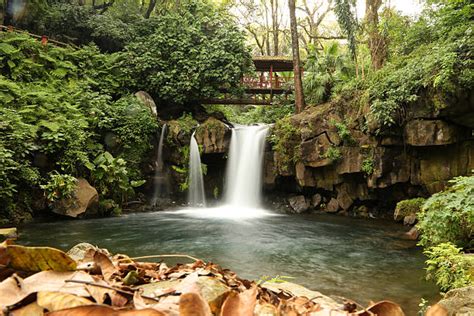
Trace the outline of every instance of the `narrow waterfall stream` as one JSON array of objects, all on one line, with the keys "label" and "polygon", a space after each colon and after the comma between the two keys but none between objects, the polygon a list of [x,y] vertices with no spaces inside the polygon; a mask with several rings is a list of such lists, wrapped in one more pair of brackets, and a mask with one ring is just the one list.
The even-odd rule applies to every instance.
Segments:
[{"label": "narrow waterfall stream", "polygon": [[202,171],[200,155],[199,148],[196,140],[193,133],[191,137],[190,144],[189,169],[189,175],[188,201],[189,205],[195,207],[206,207],[206,202],[204,190],[204,185]]},{"label": "narrow waterfall stream", "polygon": [[238,126],[233,129],[227,166],[226,184],[225,193],[225,203],[232,206],[237,206],[249,208],[260,208],[261,184],[263,159],[265,140],[268,130],[268,126]]},{"label": "narrow waterfall stream", "polygon": [[163,197],[165,186],[165,175],[163,172],[163,159],[162,155],[164,136],[166,134],[167,126],[165,123],[162,128],[157,149],[157,154],[155,164],[155,172],[153,182],[153,195],[151,203],[155,205],[160,197]]}]

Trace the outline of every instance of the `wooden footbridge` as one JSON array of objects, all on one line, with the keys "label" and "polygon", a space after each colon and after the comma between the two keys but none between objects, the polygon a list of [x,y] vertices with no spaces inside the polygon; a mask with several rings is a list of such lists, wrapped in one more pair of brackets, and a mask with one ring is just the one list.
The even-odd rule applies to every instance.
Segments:
[{"label": "wooden footbridge", "polygon": [[274,95],[287,95],[293,92],[293,62],[291,58],[282,56],[261,56],[259,57],[254,57],[253,61],[256,71],[255,75],[247,75],[242,78],[242,83],[245,93],[243,97],[237,98],[230,95],[228,89],[220,89],[223,95],[219,98],[200,100],[204,104],[246,105],[271,105],[273,100]]}]

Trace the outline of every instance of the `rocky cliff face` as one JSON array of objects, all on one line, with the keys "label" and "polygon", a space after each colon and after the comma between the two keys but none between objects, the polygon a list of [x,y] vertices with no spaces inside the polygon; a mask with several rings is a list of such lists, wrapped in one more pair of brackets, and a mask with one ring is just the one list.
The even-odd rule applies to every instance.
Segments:
[{"label": "rocky cliff face", "polygon": [[398,126],[381,132],[381,128],[370,118],[368,107],[360,104],[356,106],[343,100],[338,100],[333,102],[308,108],[300,114],[292,116],[285,124],[294,128],[285,128],[284,124],[277,125],[273,131],[276,151],[271,150],[266,153],[266,169],[265,184],[270,188],[279,188],[283,182],[294,181],[295,185],[290,190],[294,194],[303,195],[309,202],[317,192],[323,196],[319,209],[335,212],[367,213],[367,206],[371,211],[392,208],[395,201],[420,196],[426,196],[442,190],[450,179],[456,176],[468,174],[474,169],[474,122],[469,118],[474,112],[474,103],[463,104],[456,108],[451,107],[449,111],[428,111],[417,113],[409,112],[407,120]]}]

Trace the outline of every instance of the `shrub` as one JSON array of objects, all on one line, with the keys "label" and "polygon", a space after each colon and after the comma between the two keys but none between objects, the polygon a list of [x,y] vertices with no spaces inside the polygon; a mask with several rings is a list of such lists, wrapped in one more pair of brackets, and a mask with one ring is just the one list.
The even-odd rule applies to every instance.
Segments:
[{"label": "shrub", "polygon": [[327,149],[328,150],[324,153],[323,157],[332,161],[333,162],[334,162],[342,158],[342,154],[339,148],[332,146]]},{"label": "shrub", "polygon": [[363,160],[362,164],[361,169],[365,174],[370,175],[374,172],[375,164],[375,162],[373,158],[367,158]]},{"label": "shrub", "polygon": [[443,292],[446,292],[452,289],[466,286],[474,284],[472,277],[469,272],[472,265],[461,252],[461,249],[449,242],[447,243],[442,243],[436,246],[427,248],[424,253],[429,258],[426,262],[427,266],[427,280],[434,280]]},{"label": "shrub", "polygon": [[277,153],[278,157],[277,162],[277,167],[281,170],[287,171],[289,166],[299,160],[300,156],[299,148],[301,140],[301,137],[299,129],[292,125],[290,118],[284,118],[284,119],[277,121],[273,129],[270,138],[270,140],[273,145],[273,150]]},{"label": "shrub", "polygon": [[415,198],[413,199],[403,200],[397,203],[394,213],[394,219],[397,220],[401,220],[406,216],[419,213],[423,205],[426,200],[423,198]]},{"label": "shrub", "polygon": [[435,194],[426,201],[423,206],[421,211],[418,215],[419,222],[417,226],[420,230],[421,234],[420,244],[424,246],[431,246],[446,242],[450,242],[459,247],[470,249],[474,248],[474,175],[467,177],[457,177],[450,181],[451,186],[444,191]]},{"label": "shrub", "polygon": [[77,180],[76,178],[70,175],[66,174],[59,174],[57,171],[53,171],[50,175],[50,180],[44,185],[39,186],[45,191],[46,198],[47,196],[48,201],[53,202],[71,197],[74,191]]}]

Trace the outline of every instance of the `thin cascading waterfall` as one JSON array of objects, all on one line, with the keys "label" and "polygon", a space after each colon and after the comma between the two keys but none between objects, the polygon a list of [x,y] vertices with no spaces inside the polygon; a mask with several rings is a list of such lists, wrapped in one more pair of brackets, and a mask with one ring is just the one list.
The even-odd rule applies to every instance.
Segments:
[{"label": "thin cascading waterfall", "polygon": [[162,155],[163,147],[164,137],[166,133],[167,126],[168,125],[164,124],[161,131],[158,145],[157,149],[157,153],[155,163],[155,171],[153,183],[153,190],[152,205],[155,205],[160,197],[163,197],[165,186],[165,176],[163,170],[163,159]]},{"label": "thin cascading waterfall", "polygon": [[189,167],[188,182],[189,180],[188,195],[188,204],[194,207],[206,207],[206,202],[204,190],[204,184],[200,156],[199,147],[193,133],[191,137],[190,146]]},{"label": "thin cascading waterfall", "polygon": [[234,206],[250,208],[259,208],[261,195],[262,183],[262,172],[265,141],[268,130],[268,126],[240,126],[233,129],[228,159],[226,180],[225,199],[226,204]]}]

